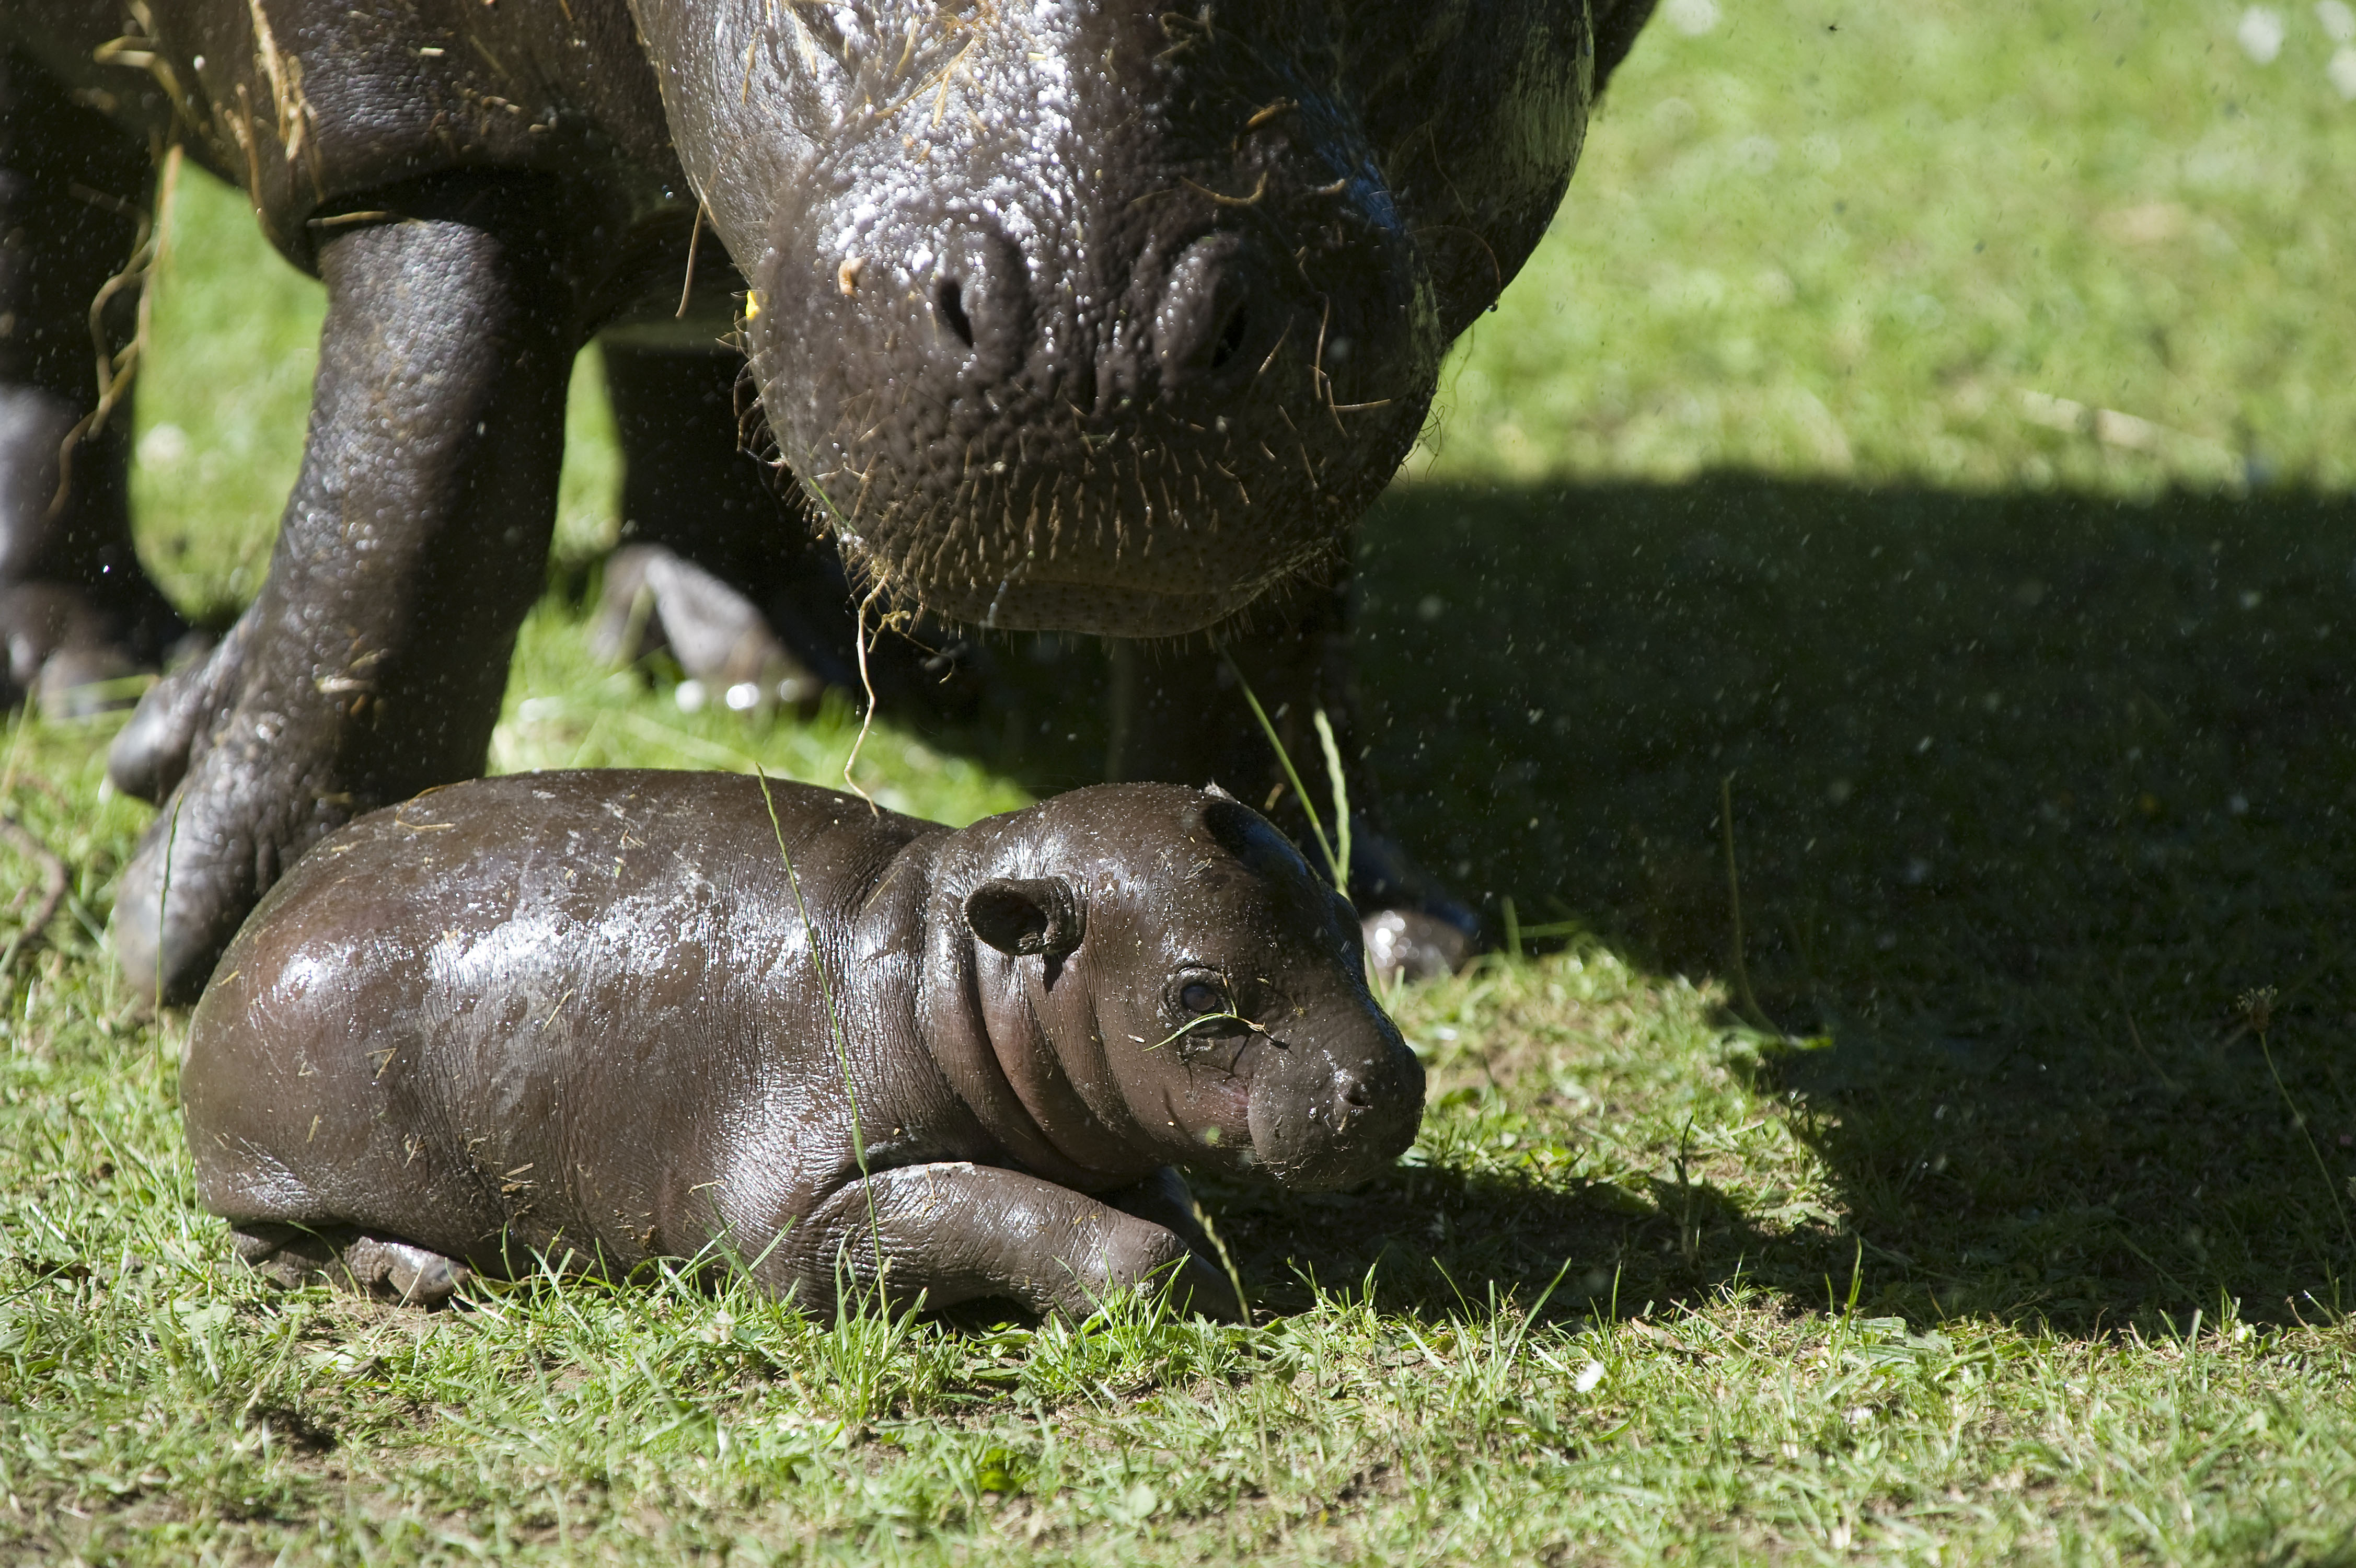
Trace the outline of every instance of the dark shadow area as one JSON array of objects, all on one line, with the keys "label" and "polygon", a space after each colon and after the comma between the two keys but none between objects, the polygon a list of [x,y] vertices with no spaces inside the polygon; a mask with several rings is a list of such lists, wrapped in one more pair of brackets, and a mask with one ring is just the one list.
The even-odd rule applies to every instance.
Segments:
[{"label": "dark shadow area", "polygon": [[[1580,1261],[1560,1294],[1583,1310],[1607,1258],[1624,1308],[1702,1292],[1739,1273],[1814,1305],[1862,1259],[1867,1306],[1920,1316],[1985,1311],[2082,1330],[2216,1314],[2226,1297],[2260,1321],[2336,1310],[2356,1261],[2356,970],[2346,936],[2356,915],[2356,503],[2297,490],[2124,501],[2071,494],[1964,494],[1718,475],[1677,486],[1400,486],[1367,519],[1358,560],[1360,714],[1393,831],[1501,933],[1508,897],[1524,924],[1571,920],[1653,971],[1732,978],[1732,930],[1719,801],[1730,774],[1750,979],[1775,1030],[1801,1039],[1767,1068],[1827,1163],[1855,1235],[1768,1236],[1716,1197],[1698,1235],[1601,1187],[1575,1193],[1404,1170],[1357,1194],[1306,1199],[1222,1189],[1247,1279],[1271,1306],[1301,1298],[1294,1269],[1354,1286],[1374,1262],[1385,1304],[1443,1309],[1495,1283],[1533,1300],[1568,1256]],[[991,638],[980,713],[931,733],[1044,792],[1100,779],[1109,703],[1103,646],[1093,638]],[[2271,988],[2263,1047],[2246,1000]]]},{"label": "dark shadow area", "polygon": [[[2300,492],[2122,502],[2080,496],[1881,491],[1721,475],[1678,486],[1401,488],[1369,520],[1362,562],[1361,667],[1377,768],[1401,839],[1494,918],[1508,895],[1524,922],[1570,918],[1655,969],[1730,974],[1731,928],[1719,819],[1720,781],[1730,773],[1751,978],[1779,1029],[1820,1039],[1774,1067],[1836,1176],[1884,1310],[2024,1313],[2079,1330],[2238,1301],[2256,1319],[2328,1309],[2354,1265],[2356,972],[2349,950],[2356,828],[2356,504]],[[1814,1300],[1826,1262],[1820,1242],[1801,1258],[1750,1248],[1746,1269]],[[2263,1045],[2244,998],[2274,987]],[[1488,1205],[1500,1230],[1522,1223],[1509,1200]]]},{"label": "dark shadow area", "polygon": [[1696,1304],[1742,1272],[1771,1245],[1728,1197],[1703,1181],[1655,1183],[1649,1202],[1612,1183],[1553,1184],[1445,1168],[1401,1165],[1351,1192],[1306,1196],[1205,1176],[1194,1180],[1258,1306],[1278,1314],[1306,1310],[1315,1287],[1354,1294],[1368,1288],[1377,1310],[1431,1318],[1485,1309],[1493,1297],[1540,1309],[1545,1318],[1637,1314],[1675,1302]]}]

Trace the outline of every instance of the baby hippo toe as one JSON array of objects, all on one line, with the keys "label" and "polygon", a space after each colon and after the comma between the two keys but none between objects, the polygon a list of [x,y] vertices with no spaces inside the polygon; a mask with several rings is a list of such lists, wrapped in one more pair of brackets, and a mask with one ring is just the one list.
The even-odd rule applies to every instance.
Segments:
[{"label": "baby hippo toe", "polygon": [[241,1261],[275,1287],[291,1290],[328,1280],[337,1261],[338,1246],[330,1237],[292,1225],[261,1222],[231,1230],[231,1250]]},{"label": "baby hippo toe", "polygon": [[232,1250],[241,1260],[273,1284],[288,1290],[323,1283],[401,1305],[430,1308],[443,1305],[472,1275],[466,1265],[430,1250],[337,1227],[314,1230],[288,1224],[259,1222],[232,1230]]},{"label": "baby hippo toe", "polygon": [[441,1254],[408,1243],[362,1236],[344,1249],[341,1262],[353,1287],[399,1305],[431,1308],[444,1305],[472,1273],[463,1264]]}]

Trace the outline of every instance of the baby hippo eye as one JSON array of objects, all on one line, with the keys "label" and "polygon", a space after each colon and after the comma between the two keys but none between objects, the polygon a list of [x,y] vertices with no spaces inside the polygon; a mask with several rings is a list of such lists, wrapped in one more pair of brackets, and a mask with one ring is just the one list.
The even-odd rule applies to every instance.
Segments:
[{"label": "baby hippo eye", "polygon": [[1193,969],[1173,977],[1163,1000],[1165,1017],[1183,1056],[1208,1048],[1214,1041],[1238,1036],[1250,1027],[1236,1016],[1239,1010],[1226,979],[1215,971]]},{"label": "baby hippo eye", "polygon": [[1221,989],[1212,983],[1202,981],[1189,981],[1181,989],[1177,999],[1181,1012],[1190,1017],[1212,1013],[1227,1011],[1226,1000]]}]

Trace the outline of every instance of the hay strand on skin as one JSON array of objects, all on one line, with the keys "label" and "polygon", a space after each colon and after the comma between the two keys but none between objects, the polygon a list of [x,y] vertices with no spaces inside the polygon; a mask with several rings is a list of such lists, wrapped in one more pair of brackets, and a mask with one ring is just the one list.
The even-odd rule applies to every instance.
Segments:
[{"label": "hay strand on skin", "polygon": [[691,240],[681,293],[674,319],[684,318],[691,299],[706,209],[704,202],[700,199],[691,224]]},{"label": "hay strand on skin", "polygon": [[[103,282],[88,308],[88,322],[96,359],[97,403],[64,436],[58,456],[58,482],[44,515],[50,521],[61,516],[71,495],[74,457],[80,445],[102,433],[113,412],[129,392],[149,340],[152,314],[152,281],[163,253],[164,240],[175,203],[183,160],[182,145],[175,142],[166,152],[157,200],[152,212],[140,214],[134,248],[123,269]],[[119,351],[113,349],[104,329],[104,309],[116,294],[135,283],[139,289],[133,340]]]},{"label": "hay strand on skin", "polygon": [[[870,673],[869,652],[872,639],[867,628],[867,613],[883,588],[880,580],[859,604],[854,643],[859,671],[865,700],[860,728],[843,768],[843,777],[846,786],[868,805],[872,814],[880,816],[880,807],[857,781],[852,771],[870,732],[876,706],[876,698]],[[882,627],[879,621],[875,635],[880,636]]]},{"label": "hay strand on skin", "polygon": [[1212,1023],[1232,1022],[1257,1035],[1272,1038],[1265,1026],[1232,1010],[1200,1014],[1159,1041],[1146,1047],[1148,1051],[1158,1050],[1188,1035],[1200,1026]]}]

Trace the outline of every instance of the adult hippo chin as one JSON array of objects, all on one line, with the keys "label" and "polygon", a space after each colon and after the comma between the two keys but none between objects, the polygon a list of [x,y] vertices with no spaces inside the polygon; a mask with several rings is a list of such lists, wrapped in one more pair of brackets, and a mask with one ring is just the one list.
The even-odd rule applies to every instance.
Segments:
[{"label": "adult hippo chin", "polygon": [[[1232,658],[1298,744],[1319,706],[1347,718],[1342,581],[1351,529],[1422,426],[1441,355],[1536,245],[1573,170],[1592,96],[1632,40],[1651,0],[1275,0],[1173,10],[1121,0],[45,0],[0,16],[0,627],[19,687],[151,660],[177,628],[131,555],[121,484],[125,413],[91,385],[90,306],[135,241],[153,150],[170,143],[246,189],[272,242],[327,284],[327,310],[305,455],[262,593],[215,650],[152,691],[110,757],[117,783],[164,806],[122,883],[115,932],[129,974],[174,1000],[193,994],[246,912],[297,854],[355,813],[479,769],[520,618],[542,585],[573,351],[601,331],[628,466],[624,506],[638,538],[753,594],[796,651],[831,660],[854,633],[841,567],[808,546],[814,522],[860,582],[940,623],[1164,639],[1248,623],[1153,660],[1118,656],[1115,776],[1250,783],[1270,762],[1220,659]],[[734,329],[794,494],[782,508],[735,448]],[[1396,862],[1359,868],[1372,905],[1414,902]]]}]

